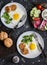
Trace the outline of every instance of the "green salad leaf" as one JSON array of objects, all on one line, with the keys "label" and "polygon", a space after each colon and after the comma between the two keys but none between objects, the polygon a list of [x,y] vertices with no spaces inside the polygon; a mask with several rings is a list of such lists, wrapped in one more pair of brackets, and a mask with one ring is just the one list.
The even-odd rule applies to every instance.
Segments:
[{"label": "green salad leaf", "polygon": [[5,21],[7,24],[11,23],[12,19],[7,12],[3,12],[5,13],[1,16],[3,17],[7,20]]},{"label": "green salad leaf", "polygon": [[30,42],[32,42],[34,38],[34,35],[32,34],[30,35],[28,35],[24,36],[22,40],[20,41],[25,43],[28,44]]}]

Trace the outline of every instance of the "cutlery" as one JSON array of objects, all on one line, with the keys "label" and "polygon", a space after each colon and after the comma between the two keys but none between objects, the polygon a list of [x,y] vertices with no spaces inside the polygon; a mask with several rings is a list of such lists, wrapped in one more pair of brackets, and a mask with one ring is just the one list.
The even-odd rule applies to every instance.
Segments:
[{"label": "cutlery", "polygon": [[9,34],[9,35],[14,31],[16,30],[14,29],[18,29],[17,28],[19,24],[20,23],[26,18],[26,14],[25,16],[24,14],[16,26],[14,26],[14,28],[12,28]]},{"label": "cutlery", "polygon": [[18,27],[19,23],[20,23],[26,18],[26,14],[25,16],[24,14],[16,26],[14,26],[14,29]]},{"label": "cutlery", "polygon": [[33,34],[36,40],[37,41],[40,48],[45,59],[46,58],[47,58],[46,54],[45,54],[44,50],[39,42],[36,34],[35,33]]}]

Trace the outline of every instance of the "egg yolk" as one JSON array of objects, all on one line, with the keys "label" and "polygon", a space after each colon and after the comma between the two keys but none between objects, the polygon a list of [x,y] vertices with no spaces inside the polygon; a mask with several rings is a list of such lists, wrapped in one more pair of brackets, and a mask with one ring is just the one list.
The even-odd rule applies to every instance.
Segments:
[{"label": "egg yolk", "polygon": [[17,13],[16,12],[13,16],[14,21],[15,20],[18,20],[20,17],[21,16]]},{"label": "egg yolk", "polygon": [[36,45],[34,42],[30,44],[30,50],[35,50],[37,46]]}]

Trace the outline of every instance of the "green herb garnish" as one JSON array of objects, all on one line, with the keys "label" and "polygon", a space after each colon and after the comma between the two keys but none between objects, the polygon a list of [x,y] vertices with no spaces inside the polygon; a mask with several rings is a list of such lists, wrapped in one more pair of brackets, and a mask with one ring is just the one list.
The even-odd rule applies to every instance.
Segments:
[{"label": "green herb garnish", "polygon": [[25,43],[28,44],[30,42],[32,42],[34,38],[34,35],[32,34],[30,35],[28,35],[24,36],[22,40],[20,41]]},{"label": "green herb garnish", "polygon": [[7,20],[5,21],[7,24],[11,23],[12,19],[7,12],[4,12],[3,16],[1,17],[3,17]]}]

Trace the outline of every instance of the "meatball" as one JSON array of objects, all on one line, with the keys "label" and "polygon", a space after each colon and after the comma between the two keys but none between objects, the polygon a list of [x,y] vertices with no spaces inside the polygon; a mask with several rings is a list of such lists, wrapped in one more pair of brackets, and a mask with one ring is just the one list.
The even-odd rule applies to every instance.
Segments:
[{"label": "meatball", "polygon": [[21,43],[19,46],[19,47],[21,50],[25,48],[26,44],[25,46],[25,43]]},{"label": "meatball", "polygon": [[20,51],[25,55],[29,53],[28,49],[26,48],[25,48],[22,50]]},{"label": "meatball", "polygon": [[0,40],[4,40],[4,39],[8,38],[8,34],[7,33],[2,31],[0,34]]},{"label": "meatball", "polygon": [[14,11],[17,7],[17,6],[13,4],[12,6],[11,4],[11,10]]},{"label": "meatball", "polygon": [[10,6],[6,6],[5,10],[7,11],[5,12],[10,12],[11,11],[11,7]]},{"label": "meatball", "polygon": [[4,45],[8,48],[10,48],[13,44],[13,40],[10,38],[6,38],[4,41]]}]

